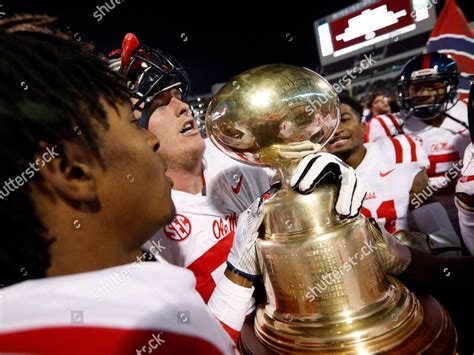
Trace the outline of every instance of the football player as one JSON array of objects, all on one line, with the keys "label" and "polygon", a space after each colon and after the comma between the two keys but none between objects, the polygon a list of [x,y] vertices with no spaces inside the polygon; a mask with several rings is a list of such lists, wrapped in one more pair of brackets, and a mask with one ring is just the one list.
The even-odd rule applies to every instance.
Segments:
[{"label": "football player", "polygon": [[471,255],[474,255],[474,167],[472,142],[465,150],[463,161],[462,176],[457,182],[456,191],[455,202],[458,209],[460,229],[461,229],[461,234],[464,242]]},{"label": "football player", "polygon": [[[435,253],[451,251],[455,248],[460,252],[460,242],[443,207],[431,197],[420,201],[418,197],[424,190],[428,190],[428,179],[426,171],[429,165],[428,158],[419,144],[408,135],[401,134],[394,137],[389,137],[365,144],[363,138],[366,131],[366,124],[362,122],[362,107],[359,103],[347,96],[340,96],[341,120],[336,133],[326,146],[328,152],[336,155],[356,170],[356,172],[365,185],[367,192],[361,212],[367,217],[372,217],[382,224],[388,232],[396,235],[405,243],[421,247],[425,250]],[[408,221],[408,214],[411,213],[419,231],[425,234],[426,240],[419,246],[420,240],[407,233],[410,229]]]},{"label": "football player", "polygon": [[[51,20],[42,16],[11,17],[0,24],[0,46],[4,52],[0,59],[0,107],[1,160],[0,179],[3,183],[0,205],[3,229],[0,241],[0,294],[0,353],[82,354],[137,354],[152,348],[167,353],[234,354],[234,344],[194,289],[195,277],[189,270],[169,264],[142,261],[141,245],[158,229],[174,218],[175,210],[171,197],[172,182],[165,174],[166,166],[158,154],[159,140],[147,131],[138,127],[132,112],[128,91],[116,74],[107,68],[106,63],[90,53],[77,42],[49,33],[46,27],[35,27]],[[102,300],[97,297],[97,291],[105,285],[110,285]],[[239,265],[238,248],[234,253],[233,264]],[[3,28],[13,31],[18,27],[22,29],[8,34]]]},{"label": "football player", "polygon": [[[160,153],[168,167],[167,173],[174,181],[172,196],[177,208],[177,215],[173,222],[157,231],[150,242],[158,243],[165,247],[159,256],[176,265],[183,266],[193,271],[197,280],[196,288],[217,317],[232,329],[227,329],[236,338],[244,320],[237,317],[232,320],[224,319],[220,306],[229,301],[218,295],[231,295],[234,304],[249,305],[249,287],[240,289],[226,280],[232,273],[232,267],[227,263],[239,215],[260,196],[265,194],[271,187],[274,171],[246,165],[235,161],[221,152],[207,139],[202,138],[185,99],[189,89],[189,82],[186,74],[178,62],[162,51],[139,44],[135,36],[127,34],[122,51],[115,53],[110,65],[124,73],[131,94],[135,102],[134,107],[140,116],[140,126],[149,130],[160,138]],[[318,179],[332,169],[338,169],[337,175],[345,179],[337,182],[342,186],[335,210],[342,216],[357,216],[364,194],[363,184],[358,184],[355,172],[329,153],[319,153],[300,163],[300,169],[305,172],[301,177],[304,183],[295,183],[294,188],[309,191],[315,186]],[[252,286],[254,277],[250,276],[248,286]],[[213,291],[221,281],[218,294]],[[301,151],[301,157],[312,151]],[[226,291],[223,286],[233,290]],[[311,177],[304,181],[306,175]]]},{"label": "football player", "polygon": [[377,116],[368,123],[365,141],[374,141],[383,137],[389,137],[401,133],[407,134],[420,143],[428,156],[430,165],[427,171],[430,186],[438,200],[445,208],[454,227],[458,230],[458,222],[457,213],[452,197],[459,173],[460,164],[466,147],[470,141],[467,120],[467,103],[463,100],[458,100],[456,89],[459,74],[456,62],[449,55],[433,52],[418,55],[407,63],[401,73],[398,83],[398,91],[401,104],[401,114],[390,114]]},{"label": "football player", "polygon": [[[402,114],[386,115],[379,115],[368,124],[365,141],[374,141],[381,138],[394,136],[400,133],[405,133],[411,136],[420,143],[428,156],[430,163],[427,173],[430,178],[430,183],[441,188],[447,186],[450,178],[444,174],[463,157],[464,150],[469,143],[469,133],[467,123],[467,105],[465,101],[457,99],[456,87],[459,74],[456,63],[449,55],[434,52],[418,55],[407,63],[403,69],[398,84],[398,89],[402,107]],[[451,181],[451,187],[455,186],[455,182]]]}]

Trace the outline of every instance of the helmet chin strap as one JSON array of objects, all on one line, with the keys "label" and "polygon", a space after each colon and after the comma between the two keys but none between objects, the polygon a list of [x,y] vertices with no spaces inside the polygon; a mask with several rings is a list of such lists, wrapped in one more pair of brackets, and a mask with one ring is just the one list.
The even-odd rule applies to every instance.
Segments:
[{"label": "helmet chin strap", "polygon": [[457,104],[457,100],[453,102],[451,106],[449,106],[451,99],[451,95],[449,89],[448,92],[444,94],[443,102],[439,103],[411,106],[411,114],[419,118],[424,121],[428,121],[436,118],[443,114],[447,116],[446,112]]},{"label": "helmet chin strap", "polygon": [[460,120],[455,118],[449,114],[445,112],[445,116],[451,119],[464,127],[464,128],[469,129],[468,125],[464,122],[460,121]]},{"label": "helmet chin strap", "polygon": [[[469,129],[468,125],[464,122],[458,119],[447,113],[447,111],[453,107],[456,103],[458,101],[454,102],[452,106],[448,108],[447,106],[445,110],[441,110],[436,116],[428,117],[421,117],[416,115],[416,112],[414,108],[413,110],[413,114],[417,117],[424,121],[427,121],[435,118],[441,115],[443,115],[448,118],[459,124],[464,127],[464,128]],[[448,105],[447,103],[446,106]]]},{"label": "helmet chin strap", "polygon": [[143,129],[148,129],[149,118],[151,113],[151,104],[147,104],[144,108],[140,117],[139,123],[140,127],[145,128]]},{"label": "helmet chin strap", "polygon": [[430,120],[440,116],[441,115],[446,111],[440,106],[443,106],[443,104],[430,104],[428,105],[420,105],[414,106],[412,107],[412,111],[413,115],[419,118],[424,121]]}]

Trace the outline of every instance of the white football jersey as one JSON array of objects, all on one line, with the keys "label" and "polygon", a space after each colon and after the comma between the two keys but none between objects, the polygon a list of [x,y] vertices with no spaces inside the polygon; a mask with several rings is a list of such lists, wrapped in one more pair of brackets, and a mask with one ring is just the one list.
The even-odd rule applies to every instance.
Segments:
[{"label": "white football jersey", "polygon": [[428,159],[421,146],[409,136],[401,134],[395,137],[382,139],[365,144],[367,151],[363,160],[356,169],[357,174],[366,187],[367,193],[360,212],[367,217],[373,217],[387,229],[392,234],[402,230],[408,230],[407,214],[409,209],[410,192],[414,177],[422,170],[427,168],[429,164]]},{"label": "white football jersey", "polygon": [[147,354],[153,352],[168,354],[235,354],[233,342],[210,312],[195,288],[195,279],[190,271],[167,263],[149,262],[136,262],[131,264],[91,272],[26,281],[0,290],[0,353],[81,354]]},{"label": "white football jersey", "polygon": [[458,209],[460,229],[462,234],[462,238],[467,249],[471,255],[474,255],[474,212],[469,211],[456,204]]},{"label": "white football jersey", "polygon": [[[470,141],[470,137],[468,129],[464,126],[448,117],[447,116],[439,128],[428,125],[421,119],[414,117],[408,117],[403,119],[399,113],[393,115],[381,115],[376,117],[369,122],[365,139],[368,142],[375,141],[381,138],[395,136],[401,132],[410,135],[421,144],[429,159],[430,165],[427,171],[430,180],[430,184],[439,188],[447,187],[451,180],[444,175],[462,158],[466,147]],[[463,123],[467,126],[467,106],[465,101],[459,100],[447,113]],[[454,186],[455,181],[451,181],[451,187]]]},{"label": "white football jersey", "polygon": [[232,243],[238,217],[254,201],[270,188],[270,183],[273,173],[270,169],[266,169],[245,165],[230,158],[216,148],[210,141],[206,139],[206,149],[204,155],[204,170],[205,196],[201,193],[195,195],[177,190],[172,190],[172,198],[175,204],[177,212],[175,220],[170,224],[159,230],[151,239],[163,247],[160,254],[169,262],[176,265],[183,266],[193,271],[197,280],[196,288],[207,303],[218,281],[223,275],[226,266],[226,262]]},{"label": "white football jersey", "polygon": [[366,143],[375,141],[379,139],[395,136],[403,132],[402,131],[403,120],[401,119],[400,114],[396,113],[397,114],[386,114],[375,116],[367,123],[366,134],[365,132],[364,141]]}]

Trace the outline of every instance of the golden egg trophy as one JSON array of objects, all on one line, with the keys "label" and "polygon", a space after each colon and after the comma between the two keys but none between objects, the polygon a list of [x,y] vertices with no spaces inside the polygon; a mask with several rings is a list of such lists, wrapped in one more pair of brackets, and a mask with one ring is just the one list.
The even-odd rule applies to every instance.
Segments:
[{"label": "golden egg trophy", "polygon": [[[334,133],[339,122],[339,102],[336,92],[324,78],[308,69],[282,64],[271,64],[252,69],[235,77],[222,87],[210,103],[206,116],[206,129],[211,140],[222,152],[243,163],[277,168],[282,176],[282,189],[264,202],[264,232],[257,241],[258,256],[268,302],[258,306],[255,318],[255,335],[267,351],[279,353],[350,353],[368,354],[376,352],[409,354],[423,352],[454,353],[457,345],[456,334],[449,315],[437,301],[428,296],[426,301],[421,301],[398,280],[385,275],[373,247],[373,233],[379,233],[369,220],[362,216],[342,220],[333,210],[338,190],[336,185],[320,185],[310,194],[304,195],[294,192],[289,185],[292,172],[305,152],[318,151],[327,143]],[[243,348],[248,352],[253,351],[244,344]]]}]

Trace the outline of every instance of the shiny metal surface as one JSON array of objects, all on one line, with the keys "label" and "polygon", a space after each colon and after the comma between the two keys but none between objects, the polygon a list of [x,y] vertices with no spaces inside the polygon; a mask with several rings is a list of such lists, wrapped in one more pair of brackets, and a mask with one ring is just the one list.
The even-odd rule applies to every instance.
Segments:
[{"label": "shiny metal surface", "polygon": [[[425,314],[416,297],[399,281],[385,276],[374,249],[373,235],[380,232],[362,216],[342,221],[334,211],[338,187],[331,185],[318,186],[311,194],[302,195],[295,192],[287,185],[295,167],[304,154],[320,150],[336,130],[339,120],[339,102],[329,83],[319,75],[307,69],[280,64],[259,67],[245,72],[234,78],[219,91],[211,102],[206,115],[206,126],[209,138],[228,156],[250,165],[265,165],[279,169],[283,177],[283,188],[263,203],[265,232],[257,241],[257,251],[268,302],[258,307],[255,322],[255,333],[260,342],[273,351],[280,353],[353,353],[368,354],[376,351],[392,352],[410,345],[415,352],[428,349],[439,340],[443,330],[449,329],[454,332],[448,316],[437,303],[434,308],[440,316],[436,323],[432,322],[434,337],[414,342],[413,337],[420,332]],[[454,352],[452,342],[447,352]]]},{"label": "shiny metal surface", "polygon": [[318,151],[323,147],[335,132],[340,116],[337,94],[332,87],[323,77],[308,69],[282,64],[272,64],[255,68],[245,72],[232,79],[222,87],[210,103],[206,115],[206,127],[208,135],[216,146],[234,159],[257,165],[279,166],[284,165],[291,160],[285,152],[289,151],[303,149]]},{"label": "shiny metal surface", "polygon": [[353,219],[340,221],[329,206],[334,206],[337,190],[335,186],[328,185],[317,188],[311,195],[301,195],[289,190],[279,192],[265,202],[265,234],[257,242],[257,250],[268,300],[267,304],[258,308],[255,323],[256,337],[274,351],[287,353],[311,351],[333,351],[362,352],[387,351],[404,342],[423,320],[423,311],[416,299],[401,283],[385,276],[378,261],[372,241],[370,223],[362,216]]}]

